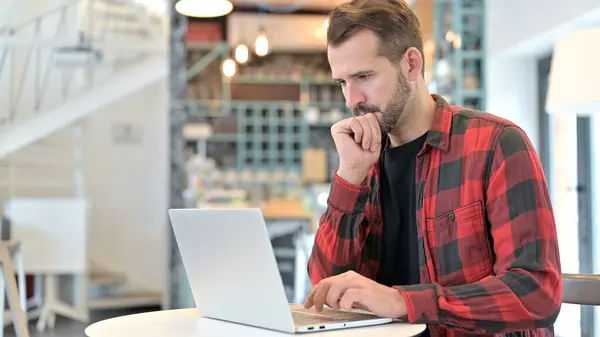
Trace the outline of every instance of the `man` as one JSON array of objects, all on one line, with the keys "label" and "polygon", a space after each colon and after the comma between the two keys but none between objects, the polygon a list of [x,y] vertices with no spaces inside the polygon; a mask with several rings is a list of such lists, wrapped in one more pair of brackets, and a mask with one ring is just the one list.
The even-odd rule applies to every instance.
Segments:
[{"label": "man", "polygon": [[332,184],[326,212],[322,215],[308,269],[314,287],[304,305],[321,310],[325,305],[338,309],[362,308],[379,315],[428,325],[426,334],[434,337],[485,336],[554,336],[553,325],[561,307],[562,290],[561,271],[555,222],[545,180],[539,160],[526,134],[513,123],[490,114],[450,105],[441,97],[429,94],[423,75],[423,50],[418,19],[402,0],[353,0],[337,7],[330,15],[328,31],[328,58],[333,76],[340,84],[353,117],[338,122],[330,129],[339,155],[339,165]]}]

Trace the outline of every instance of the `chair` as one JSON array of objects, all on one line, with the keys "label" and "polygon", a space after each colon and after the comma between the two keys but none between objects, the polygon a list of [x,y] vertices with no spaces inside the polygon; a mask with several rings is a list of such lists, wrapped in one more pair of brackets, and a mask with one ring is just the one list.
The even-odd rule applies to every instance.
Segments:
[{"label": "chair", "polygon": [[[7,295],[15,331],[17,337],[29,337],[27,317],[26,289],[25,278],[22,259],[21,244],[19,241],[0,241],[0,308],[4,309],[5,294]],[[4,320],[4,310],[0,310],[0,336],[3,336]],[[19,283],[17,286],[17,281],[14,276],[15,272],[13,260],[16,257],[17,262]]]},{"label": "chair", "polygon": [[563,303],[582,305],[600,306],[600,275],[584,274],[563,274]]}]

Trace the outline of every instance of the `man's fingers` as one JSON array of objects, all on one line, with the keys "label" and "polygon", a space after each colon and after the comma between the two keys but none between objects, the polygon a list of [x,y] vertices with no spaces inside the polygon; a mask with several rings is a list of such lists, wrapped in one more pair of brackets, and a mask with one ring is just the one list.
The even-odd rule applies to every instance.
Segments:
[{"label": "man's fingers", "polygon": [[341,283],[335,283],[337,284],[332,284],[326,297],[326,304],[331,307],[335,309],[340,309],[339,302],[341,298],[348,289],[354,288],[358,288],[359,286],[355,284]]},{"label": "man's fingers", "polygon": [[313,306],[314,304],[314,295],[316,291],[316,290],[319,286],[319,284],[316,284],[311,290],[309,294],[306,299],[304,304],[305,308],[309,308]]},{"label": "man's fingers", "polygon": [[314,286],[313,287],[310,292],[305,301],[304,306],[307,308],[314,306],[315,295],[317,292],[320,286],[327,282],[328,281],[322,280]]},{"label": "man's fingers", "polygon": [[307,309],[315,305],[315,298],[317,295],[317,293],[321,291],[320,288],[327,287],[327,294],[329,287],[333,284],[338,282],[346,277],[347,277],[347,273],[338,275],[329,277],[330,278],[323,279],[312,288],[310,292],[305,301],[304,305]]},{"label": "man's fingers", "polygon": [[371,151],[374,152],[379,150],[381,142],[381,130],[379,122],[377,118],[374,113],[370,113],[365,116],[369,124],[371,132],[371,142],[370,147],[366,149]]},{"label": "man's fingers", "polygon": [[355,309],[366,310],[364,311],[369,311],[368,307],[367,306],[362,304],[363,303],[355,302],[354,302],[353,306]]},{"label": "man's fingers", "polygon": [[331,131],[332,135],[337,134],[348,134],[353,136],[356,143],[362,143],[362,137],[364,132],[360,123],[356,120],[355,116],[351,118],[345,119],[338,122],[332,126]]},{"label": "man's fingers", "polygon": [[343,295],[339,302],[340,309],[347,310],[353,310],[356,305],[360,305],[361,303],[364,292],[362,289],[356,288],[352,288],[346,290]]},{"label": "man's fingers", "polygon": [[369,130],[363,126],[363,125],[360,121],[355,118],[350,125],[351,132],[354,134],[354,138],[355,142],[359,144],[364,141],[364,139]]},{"label": "man's fingers", "polygon": [[[376,116],[372,114],[366,114],[368,115],[354,117],[343,120],[335,124],[332,128],[332,134],[339,133],[343,133],[352,135],[356,143],[365,150],[370,150],[374,139],[381,140],[379,123]],[[376,127],[375,133],[373,130],[371,119],[373,119]]]},{"label": "man's fingers", "polygon": [[322,280],[312,288],[304,303],[304,307],[308,309],[314,306],[318,311],[322,310],[325,304],[333,308],[339,309],[338,303],[341,297],[343,296],[347,289],[354,288],[361,288],[365,285],[361,281],[363,277],[355,272],[350,271],[345,273],[330,277]]},{"label": "man's fingers", "polygon": [[367,116],[365,114],[364,116],[360,116],[356,117],[356,119],[360,124],[363,131],[362,141],[363,142],[359,143],[363,149],[364,150],[369,150],[371,146],[373,140],[373,136],[371,128],[370,123]]},{"label": "man's fingers", "polygon": [[326,295],[325,303],[332,308],[337,309],[339,309],[338,302],[341,296],[345,290],[345,284],[341,284],[337,283],[339,284],[333,284]]},{"label": "man's fingers", "polygon": [[326,297],[328,293],[331,286],[331,283],[327,282],[329,283],[324,283],[320,284],[318,288],[316,290],[313,299],[313,304],[315,308],[318,312],[322,310],[326,300]]},{"label": "man's fingers", "polygon": [[380,112],[376,112],[372,114],[376,117],[376,118],[378,122],[379,125],[381,125],[382,120],[383,116],[384,115]]}]

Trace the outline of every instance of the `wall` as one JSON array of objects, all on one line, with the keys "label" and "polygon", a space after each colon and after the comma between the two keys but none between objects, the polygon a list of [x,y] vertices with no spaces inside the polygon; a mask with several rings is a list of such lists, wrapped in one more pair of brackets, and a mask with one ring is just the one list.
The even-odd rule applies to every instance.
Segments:
[{"label": "wall", "polygon": [[45,197],[57,198],[64,197],[72,197],[78,194],[75,172],[77,162],[74,153],[76,144],[75,127],[69,127],[59,131],[41,141],[19,150],[5,158],[0,159],[0,203],[12,198]]},{"label": "wall", "polygon": [[[537,72],[537,59],[549,54],[556,38],[566,30],[584,26],[600,22],[600,3],[596,0],[582,0],[572,1],[567,4],[561,0],[507,0],[503,1],[486,1],[486,47],[488,55],[486,69],[486,87],[487,110],[509,119],[523,127],[537,148],[539,143],[537,127],[538,123]],[[544,8],[543,13],[539,8]]]},{"label": "wall", "polygon": [[[84,150],[87,193],[92,201],[90,237],[90,258],[101,266],[108,267],[112,270],[124,272],[131,281],[147,290],[164,291],[166,284],[167,229],[168,185],[168,124],[167,117],[168,89],[166,80],[160,80],[137,93],[90,116],[85,123],[85,145]],[[131,142],[115,142],[113,136],[114,128],[130,124],[134,129]],[[135,140],[138,131],[140,138],[139,142]]]},{"label": "wall", "polygon": [[600,2],[596,0],[579,0],[566,2],[562,0],[510,0],[496,1],[486,0],[487,50],[492,55],[503,53],[518,53],[523,54],[546,53],[554,40],[563,32],[572,28],[590,25],[600,21]]},{"label": "wall", "polygon": [[535,146],[537,146],[539,140],[538,133],[538,122],[537,111],[538,107],[537,84],[537,61],[531,57],[494,57],[487,60],[486,67],[486,87],[487,111],[496,114],[512,121],[524,129]]}]

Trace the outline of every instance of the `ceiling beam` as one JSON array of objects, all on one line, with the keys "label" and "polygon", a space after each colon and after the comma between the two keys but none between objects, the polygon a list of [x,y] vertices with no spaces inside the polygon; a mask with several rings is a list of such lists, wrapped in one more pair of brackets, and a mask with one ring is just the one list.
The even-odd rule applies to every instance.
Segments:
[{"label": "ceiling beam", "polygon": [[235,5],[233,11],[235,13],[251,13],[262,14],[260,13],[269,14],[278,14],[301,15],[328,15],[332,10],[326,10],[322,8],[302,8],[292,12],[288,13],[282,13],[266,11],[259,6],[239,5]]},{"label": "ceiling beam", "polygon": [[4,7],[0,13],[0,34],[6,30],[12,23],[12,21],[23,5],[27,0],[13,0],[9,3],[2,6]]},{"label": "ceiling beam", "polygon": [[[265,14],[296,15],[329,15],[330,11],[329,10],[317,9],[305,8],[289,13],[280,13],[265,11],[258,6],[240,5],[235,5],[231,13],[246,13]],[[219,22],[226,21],[226,16],[215,18],[199,18],[189,17],[188,19],[189,21],[204,22]]]}]

